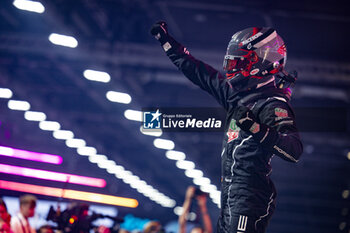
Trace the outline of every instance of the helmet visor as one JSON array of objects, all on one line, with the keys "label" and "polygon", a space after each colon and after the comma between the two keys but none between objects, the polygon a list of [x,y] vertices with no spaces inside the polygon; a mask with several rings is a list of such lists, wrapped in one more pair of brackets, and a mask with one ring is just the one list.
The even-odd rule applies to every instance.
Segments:
[{"label": "helmet visor", "polygon": [[246,59],[242,56],[237,56],[227,55],[224,57],[223,68],[224,70],[228,72],[232,71],[235,72],[240,70],[244,70],[248,63]]}]

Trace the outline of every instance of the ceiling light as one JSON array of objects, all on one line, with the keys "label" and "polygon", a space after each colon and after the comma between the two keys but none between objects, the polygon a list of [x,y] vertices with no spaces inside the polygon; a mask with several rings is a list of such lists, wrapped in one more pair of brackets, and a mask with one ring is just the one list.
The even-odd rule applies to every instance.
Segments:
[{"label": "ceiling light", "polygon": [[65,142],[67,146],[71,148],[75,148],[84,147],[86,144],[85,140],[81,139],[72,138],[72,139],[65,140],[67,141]]},{"label": "ceiling light", "polygon": [[194,178],[193,180],[194,184],[198,185],[199,186],[207,184],[210,184],[211,183],[209,178],[204,177],[200,177],[198,178]]},{"label": "ceiling light", "polygon": [[166,151],[166,156],[168,159],[175,160],[184,160],[186,157],[184,153],[179,151],[169,150],[170,151]]},{"label": "ceiling light", "polygon": [[26,0],[14,0],[13,3],[14,6],[19,9],[22,10],[38,13],[43,13],[45,11],[45,7],[39,2]]},{"label": "ceiling light", "polygon": [[126,183],[131,184],[136,182],[140,180],[141,179],[137,176],[133,175],[129,176],[127,176],[123,178],[123,181]]},{"label": "ceiling light", "polygon": [[13,100],[9,100],[8,103],[8,108],[12,110],[15,110],[26,111],[30,109],[30,105],[27,101]]},{"label": "ceiling light", "polygon": [[165,139],[156,138],[153,142],[154,146],[161,149],[171,150],[174,149],[175,145],[173,141]]},{"label": "ceiling light", "polygon": [[41,121],[39,124],[39,128],[43,130],[51,131],[55,131],[60,129],[60,127],[61,127],[59,123],[55,121]]},{"label": "ceiling light", "polygon": [[194,212],[190,212],[187,217],[188,217],[189,222],[190,221],[194,221],[195,220],[197,216]]},{"label": "ceiling light", "polygon": [[31,121],[42,121],[46,120],[46,114],[42,112],[30,111],[26,111],[24,115],[25,119]]},{"label": "ceiling light", "polygon": [[107,172],[109,172],[111,174],[115,174],[125,171],[124,167],[123,167],[119,165],[114,165],[116,166],[112,166],[107,168]]},{"label": "ceiling light", "polygon": [[221,195],[221,192],[217,190],[213,191],[212,190],[209,194],[212,199],[219,199]]},{"label": "ceiling light", "polygon": [[174,208],[174,213],[179,216],[183,213],[183,208],[179,206],[178,206]]},{"label": "ceiling light", "polygon": [[129,104],[132,100],[131,96],[129,94],[120,92],[113,91],[109,91],[106,93],[106,97],[109,101],[114,102],[126,104]]},{"label": "ceiling light", "polygon": [[105,169],[113,168],[117,165],[116,164],[114,161],[110,160],[102,160],[97,163],[98,167]]},{"label": "ceiling light", "polygon": [[215,185],[209,184],[204,184],[200,186],[200,190],[204,192],[209,193],[214,190],[214,191],[218,189],[217,188]]},{"label": "ceiling light", "polygon": [[193,162],[184,160],[180,160],[176,162],[176,165],[178,168],[187,170],[190,169],[194,169],[195,165]]},{"label": "ceiling light", "polygon": [[163,133],[161,129],[144,129],[141,125],[140,130],[140,132],[145,135],[157,137],[160,137],[162,134]]},{"label": "ceiling light", "polygon": [[131,175],[133,174],[129,171],[125,170],[123,171],[121,171],[117,173],[115,173],[115,176],[120,179],[124,179],[123,178]]},{"label": "ceiling light", "polygon": [[124,116],[129,120],[138,121],[142,122],[142,113],[141,111],[133,110],[128,109],[128,111],[127,109],[124,113]]},{"label": "ceiling light", "polygon": [[0,98],[4,98],[8,99],[12,97],[13,94],[11,90],[7,88],[0,88]]},{"label": "ceiling light", "polygon": [[[105,169],[109,172],[115,173],[115,176],[121,179],[126,176],[130,181],[130,176],[133,176],[131,179],[132,183],[139,184],[135,189],[142,193],[146,196],[152,195],[159,194],[159,191],[155,189],[144,181],[139,180],[128,171],[123,168],[117,171],[120,166],[119,166],[114,163],[110,163]],[[96,163],[100,163],[104,160],[108,160],[106,156],[102,155],[96,155],[97,152],[95,148],[86,146],[86,142],[82,139],[71,138],[65,141],[67,147],[76,148],[78,153],[82,155],[87,155],[90,162]],[[7,156],[11,156],[16,157],[13,155],[19,156],[24,159],[46,162],[51,163],[58,164],[62,163],[62,158],[57,155],[57,158],[50,155],[32,152],[33,153],[29,153],[25,151],[19,155],[15,153],[16,150],[12,148],[11,149],[5,148],[0,148],[0,152],[2,152]],[[58,131],[61,127],[59,123],[54,121],[39,121],[39,127],[44,130],[54,131]],[[142,112],[134,110],[126,110],[124,114],[126,118],[133,120],[142,121]],[[22,184],[7,183],[3,187],[11,186],[14,188],[10,190],[26,192],[25,189],[19,188],[15,186],[21,186]],[[88,200],[81,197],[82,195],[89,196],[89,194],[85,193],[79,193],[76,195],[70,195],[71,199],[82,200]],[[40,191],[34,192],[36,190],[44,189],[47,187],[31,186],[30,190],[34,191],[31,193],[35,193],[47,195]],[[21,102],[23,111],[29,107],[23,109],[23,104],[27,103],[30,107],[29,103],[24,101],[14,101],[10,101],[9,107],[13,105],[11,104]],[[167,196],[169,203],[169,207],[176,204],[176,202],[168,197]],[[98,195],[93,198],[101,199],[107,195]],[[109,202],[105,202],[93,200],[91,201],[109,204]],[[73,190],[65,190],[62,192],[72,192],[76,192]],[[50,188],[49,193],[55,192]],[[0,180],[0,187],[3,183]],[[62,190],[58,191],[61,195]],[[26,185],[24,183],[23,187]],[[144,191],[145,188],[146,194]],[[112,197],[108,196],[107,198]],[[174,145],[172,141],[173,147]]]},{"label": "ceiling light", "polygon": [[185,171],[185,175],[190,178],[198,178],[203,176],[203,172],[201,170],[195,169],[190,169]]},{"label": "ceiling light", "polygon": [[93,155],[97,153],[97,150],[93,147],[83,146],[85,147],[81,147],[77,148],[77,153],[81,155],[86,156]]},{"label": "ceiling light", "polygon": [[53,132],[53,137],[57,139],[68,140],[68,139],[72,139],[74,136],[73,132],[68,130],[58,130]]},{"label": "ceiling light", "polygon": [[83,72],[84,77],[89,80],[94,81],[100,82],[107,83],[109,82],[111,78],[109,74],[105,72],[101,71],[98,71],[88,69]]},{"label": "ceiling light", "polygon": [[169,202],[169,205],[166,207],[171,208],[172,208],[176,205],[176,201],[171,199]]},{"label": "ceiling light", "polygon": [[53,33],[49,36],[50,43],[51,41],[54,44],[67,47],[73,48],[77,47],[78,43],[78,41],[73,37],[59,34]]},{"label": "ceiling light", "polygon": [[97,154],[93,154],[88,156],[90,157],[88,158],[91,163],[98,163],[104,160],[108,160],[106,156],[104,155]]}]

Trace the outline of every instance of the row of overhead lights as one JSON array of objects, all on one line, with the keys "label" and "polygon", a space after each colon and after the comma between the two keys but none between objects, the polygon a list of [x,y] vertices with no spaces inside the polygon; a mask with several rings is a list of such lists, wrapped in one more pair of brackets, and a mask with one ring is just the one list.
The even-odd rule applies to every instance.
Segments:
[{"label": "row of overhead lights", "polygon": [[[175,143],[171,140],[156,138],[153,142],[154,146],[160,149],[167,150],[166,155],[167,159],[176,160],[176,166],[180,169],[185,170],[185,175],[188,177],[193,179],[193,183],[199,186],[202,191],[209,193],[214,202],[219,206],[220,204],[220,191],[217,190],[216,186],[212,184],[209,178],[203,177],[203,173],[200,169],[195,169],[195,164],[191,161],[185,160],[186,156],[183,152],[173,150],[175,147]],[[111,101],[120,103],[127,104],[131,103],[132,98],[129,94],[109,91],[106,94],[107,99]],[[110,78],[109,74],[105,72],[86,70],[84,73],[85,78],[92,81],[109,82]],[[143,112],[137,110],[127,109],[124,113],[125,118],[129,120],[141,122],[143,121]],[[150,131],[144,130],[141,125],[140,130],[145,135],[158,137],[162,136],[162,130],[153,131],[155,130]],[[177,215],[180,211],[175,211]]]},{"label": "row of overhead lights", "polygon": [[60,140],[65,140],[66,147],[75,148],[80,156],[87,156],[91,163],[96,163],[98,167],[104,169],[109,173],[114,175],[128,184],[139,192],[162,206],[171,208],[175,206],[176,202],[156,189],[134,174],[112,160],[110,160],[104,155],[98,154],[96,148],[91,146],[87,146],[85,140],[78,138],[74,138],[74,133],[69,130],[62,130],[59,122],[46,120],[46,115],[44,112],[30,111],[30,105],[27,101],[13,100],[11,99],[13,94],[11,90],[6,88],[0,88],[0,98],[4,98],[8,99],[8,108],[12,110],[24,111],[24,116],[26,120],[39,122],[39,128],[46,131],[52,131],[53,137]]},{"label": "row of overhead lights", "polygon": [[[195,168],[195,163],[186,159],[185,153],[178,151],[172,150],[175,148],[175,144],[172,140],[157,138],[153,142],[154,146],[160,149],[167,150],[165,154],[168,159],[176,161],[176,166],[180,169],[184,170],[187,177],[192,178],[195,185],[198,185],[203,192],[207,192],[210,196],[214,203],[220,206],[220,191],[218,191],[216,186],[212,184],[210,179],[203,176],[203,172],[200,170]],[[142,116],[143,113],[140,111],[127,109],[124,113],[125,117],[130,120],[142,122],[143,121]],[[159,137],[163,134],[161,134],[161,130],[154,132],[149,132],[141,127],[140,126],[140,130],[143,134]],[[176,214],[181,213],[177,207]]]},{"label": "row of overhead lights", "polygon": [[[85,140],[81,139],[75,138],[73,132],[68,130],[60,130],[61,126],[58,122],[52,121],[46,121],[46,113],[29,111],[30,107],[29,103],[25,101],[13,100],[9,100],[8,107],[13,110],[18,110],[25,111],[25,119],[32,121],[39,121],[39,128],[43,130],[53,131],[53,137],[57,139],[64,140],[67,147],[75,148],[77,149],[77,153],[83,156],[88,156],[91,163],[96,163],[101,168],[121,179],[132,187],[138,191],[164,207],[172,207],[176,205],[175,201],[157,190],[130,172],[120,165],[117,165],[113,160],[108,160],[107,156],[97,154],[97,150],[93,147],[87,146]],[[72,48],[78,47],[78,42],[74,37],[52,33],[48,38],[51,43]],[[43,13],[45,10],[44,6],[39,2],[24,0],[14,0],[13,5],[19,9],[39,13]],[[87,80],[108,83],[111,78],[109,74],[105,72],[88,69],[82,73]],[[132,99],[128,94],[120,92],[108,91],[105,96],[109,101],[127,104],[131,103]],[[12,94],[11,90],[2,89],[1,91],[0,97],[7,98],[11,98]]]},{"label": "row of overhead lights", "polygon": [[[195,169],[195,164],[191,161],[185,160],[186,155],[182,152],[174,151],[175,145],[171,140],[157,138],[153,142],[154,146],[158,148],[167,150],[166,155],[167,159],[176,160],[176,166],[181,169],[185,170],[185,175],[193,179],[193,183],[199,186],[202,191],[210,193],[209,194],[215,204],[220,205],[220,191],[218,191],[216,186],[212,184],[209,178],[203,177],[203,173],[200,169]],[[97,150],[92,147],[85,147],[85,141],[81,139],[74,139],[72,132],[68,131],[59,130],[60,126],[57,122],[50,122],[43,120],[39,123],[39,127],[44,130],[54,130],[54,137],[58,139],[66,139],[66,146],[78,148],[78,153],[89,156],[89,161],[98,164],[98,161],[103,160],[107,159],[104,157],[95,156]],[[78,41],[73,37],[54,33],[49,36],[50,42],[57,45],[74,48],[78,46]],[[42,3],[25,0],[15,0],[13,3],[16,7],[22,10],[27,10],[39,13],[43,13],[45,8],[41,4]],[[111,79],[110,75],[105,72],[87,69],[82,73],[87,80],[108,83]],[[106,92],[106,98],[110,101],[125,104],[130,104],[132,100],[131,96],[126,93],[111,91]],[[142,122],[142,112],[140,111],[128,109],[124,113],[125,117],[130,120]],[[150,132],[143,130],[141,126],[140,130],[143,134],[151,136],[159,137],[162,135],[162,131]],[[33,117],[33,115],[40,115],[40,113],[28,113],[28,118]],[[47,117],[41,114],[40,119],[46,118]],[[113,167],[113,161],[108,163]],[[104,168],[106,165],[98,166]],[[33,3],[32,7],[29,3]],[[42,8],[39,7],[39,3],[42,7]],[[174,211],[178,213],[180,211]]]}]

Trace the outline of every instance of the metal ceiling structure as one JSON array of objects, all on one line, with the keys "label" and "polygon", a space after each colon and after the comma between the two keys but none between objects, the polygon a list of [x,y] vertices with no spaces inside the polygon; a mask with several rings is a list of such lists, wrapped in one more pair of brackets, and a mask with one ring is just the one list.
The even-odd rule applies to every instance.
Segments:
[{"label": "metal ceiling structure", "polygon": [[[165,157],[165,150],[153,147],[153,137],[140,134],[140,123],[128,120],[123,116],[126,109],[140,110],[145,107],[219,107],[216,102],[180,74],[163,53],[159,46],[149,34],[149,27],[160,18],[168,22],[170,32],[187,47],[193,55],[220,69],[228,41],[234,32],[249,26],[271,26],[276,28],[287,43],[288,51],[287,69],[299,71],[299,78],[293,93],[292,106],[312,109],[315,105],[327,110],[334,106],[349,110],[350,92],[350,54],[345,30],[350,24],[350,16],[344,6],[325,1],[303,1],[283,2],[250,0],[246,1],[205,1],[102,0],[57,0],[53,1],[41,1],[45,7],[43,15],[18,10],[12,5],[12,1],[3,1],[0,5],[0,86],[11,89],[16,99],[29,101],[33,110],[45,112],[48,119],[60,122],[63,129],[69,129],[110,159],[122,165],[169,197],[175,199],[177,207],[182,205],[186,188],[193,183],[175,163]],[[299,164],[290,164],[277,158],[273,160],[273,178],[279,192],[276,212],[270,224],[268,233],[287,232],[346,232],[339,229],[339,223],[348,221],[350,215],[343,211],[350,208],[349,199],[342,198],[342,192],[350,188],[350,161],[347,157],[350,150],[349,121],[340,123],[344,128],[343,132],[321,131],[301,132],[305,148],[303,156]],[[0,145],[60,155],[64,158],[61,166],[43,165],[6,158],[0,158],[1,163],[42,168],[105,179],[108,185],[102,190],[67,183],[68,188],[134,198],[141,203],[137,209],[119,208],[121,215],[132,213],[140,217],[158,219],[165,223],[177,218],[172,209],[160,206],[104,170],[89,162],[87,157],[77,155],[76,150],[65,146],[64,141],[54,139],[49,132],[40,130],[37,122],[26,121],[23,117],[23,112],[8,109],[6,99],[0,99]],[[162,138],[172,139],[176,145],[175,150],[183,151],[190,160],[220,189],[220,145],[223,133],[173,133],[163,133]],[[50,43],[48,36],[53,32],[74,36],[80,44],[75,49],[56,46]],[[103,70],[111,75],[111,83],[90,82],[82,76],[85,69]],[[130,105],[111,103],[106,99],[105,93],[110,90],[129,93],[133,99]],[[49,181],[39,181],[8,175],[1,175],[2,179],[59,187],[56,183]],[[219,211],[217,206],[208,200],[210,216],[215,223]],[[15,195],[19,193],[1,190],[1,194]],[[311,118],[300,118],[301,122]]]}]

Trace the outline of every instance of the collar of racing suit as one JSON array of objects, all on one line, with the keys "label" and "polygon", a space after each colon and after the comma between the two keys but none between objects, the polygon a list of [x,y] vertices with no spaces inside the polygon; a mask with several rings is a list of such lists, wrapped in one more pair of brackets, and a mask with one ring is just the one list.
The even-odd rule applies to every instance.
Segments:
[{"label": "collar of racing suit", "polygon": [[290,91],[286,89],[281,89],[276,87],[273,81],[275,80],[271,80],[264,85],[256,89],[242,93],[243,94],[237,103],[237,105],[241,105],[245,106],[249,103],[251,103],[257,101],[257,100],[272,97],[279,97],[285,99],[287,103],[288,102],[290,101]]}]

